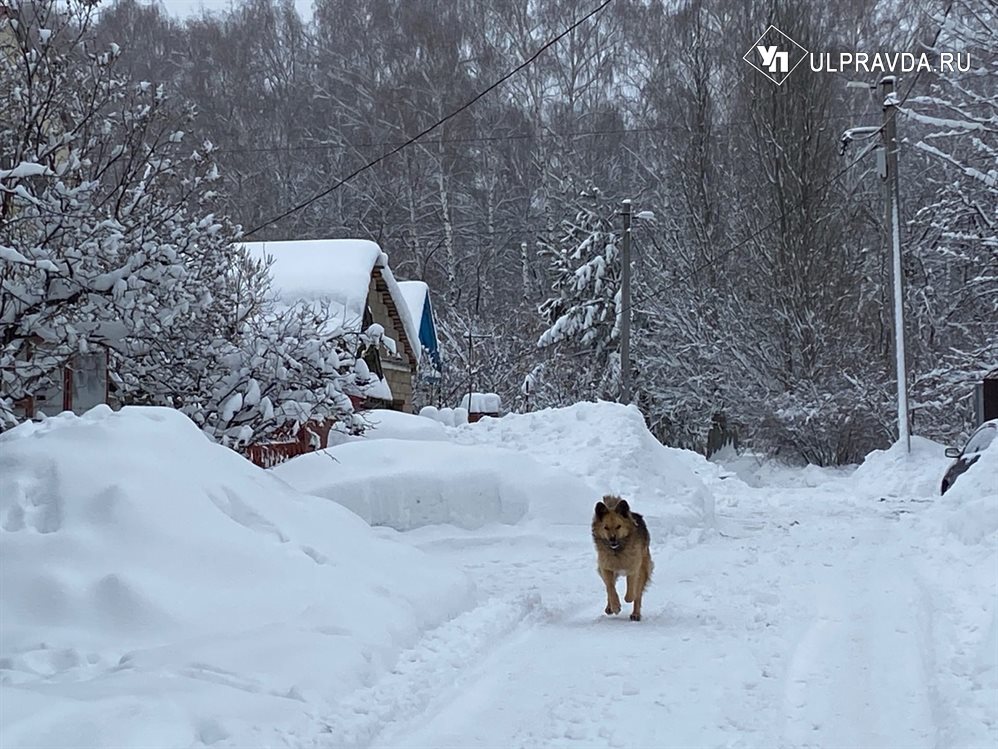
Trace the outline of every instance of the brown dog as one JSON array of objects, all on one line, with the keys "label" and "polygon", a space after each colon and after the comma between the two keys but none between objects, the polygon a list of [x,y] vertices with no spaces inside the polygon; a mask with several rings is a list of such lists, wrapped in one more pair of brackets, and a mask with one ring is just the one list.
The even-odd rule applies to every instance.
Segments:
[{"label": "brown dog", "polygon": [[622,610],[616,587],[616,581],[619,576],[626,575],[627,581],[625,602],[634,602],[630,620],[640,622],[642,597],[644,590],[651,578],[653,567],[650,551],[650,535],[642,516],[631,511],[627,502],[619,497],[608,495],[595,505],[595,512],[592,523],[592,535],[598,558],[598,571],[606,586],[607,598],[606,614],[618,614]]}]

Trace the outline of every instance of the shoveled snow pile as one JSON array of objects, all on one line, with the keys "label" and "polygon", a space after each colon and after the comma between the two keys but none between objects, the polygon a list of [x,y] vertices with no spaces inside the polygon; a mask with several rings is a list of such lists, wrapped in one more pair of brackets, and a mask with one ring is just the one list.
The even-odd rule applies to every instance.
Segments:
[{"label": "shoveled snow pile", "polygon": [[589,494],[581,509],[566,505],[561,512],[582,512],[588,517],[597,498],[606,493],[618,494],[630,499],[636,508],[652,505],[657,516],[670,518],[677,528],[714,525],[714,496],[708,485],[720,479],[721,469],[695,453],[662,446],[647,429],[642,415],[636,407],[604,402],[583,402],[564,408],[554,408],[523,414],[509,414],[500,419],[488,419],[458,429],[456,440],[465,444],[501,446],[527,452],[540,462],[581,480],[589,487]]},{"label": "shoveled snow pile", "polygon": [[435,421],[445,426],[460,426],[468,423],[468,411],[464,408],[452,408],[448,407],[438,408],[435,406],[425,406],[419,411],[419,416],[423,418]]},{"label": "shoveled snow pile", "polygon": [[369,426],[364,433],[364,439],[398,439],[421,440],[446,440],[450,439],[448,432],[444,424],[432,418],[426,418],[387,409],[366,410],[363,414],[363,419]]},{"label": "shoveled snow pile", "polygon": [[176,747],[219,742],[235,746],[262,746],[331,705],[391,665],[400,650],[468,603],[466,578],[414,549],[378,537],[363,521],[337,504],[301,494],[231,451],[209,442],[193,423],[171,409],[97,407],[82,417],[67,414],[0,434],[0,588],[3,598],[0,638],[0,733],[4,749],[29,746],[61,747],[106,746]]},{"label": "shoveled snow pile", "polygon": [[[994,441],[967,470],[956,479],[947,493],[934,502],[932,511],[927,516],[939,521],[965,544],[978,544],[990,540],[993,548],[998,546],[998,441]],[[937,486],[944,471],[939,471],[935,477]]]},{"label": "shoveled snow pile", "polygon": [[924,512],[911,512],[908,537],[918,539],[915,564],[923,581],[923,595],[935,614],[931,621],[931,633],[936,645],[934,665],[939,675],[934,689],[948,707],[948,714],[958,716],[937,736],[937,746],[994,746],[998,728],[998,577],[998,442],[992,444],[968,470],[957,478],[945,495],[939,496],[939,482],[951,461],[947,458],[925,467],[910,468],[927,474],[918,486],[925,486],[924,496],[913,500],[913,507],[926,507]]},{"label": "shoveled snow pile", "polygon": [[637,408],[601,402],[492,419],[448,429],[427,418],[378,412],[389,434],[401,439],[358,440],[296,458],[270,470],[300,491],[327,498],[347,507],[372,524],[407,530],[427,525],[448,524],[471,530],[492,523],[514,524],[523,521],[588,523],[594,503],[605,493],[618,493],[668,521],[669,530],[684,533],[693,527],[713,526],[714,497],[704,482],[717,482],[723,471],[694,453],[664,447],[649,433]]},{"label": "shoveled snow pile", "polygon": [[[300,456],[270,470],[300,491],[324,497],[347,507],[370,524],[408,530],[426,525],[445,524],[471,529],[494,523],[515,524],[529,515],[536,517],[554,504],[563,506],[573,498],[590,496],[585,486],[568,475],[543,467],[526,454],[496,448],[464,446],[438,441],[382,439],[350,442],[323,451]],[[409,416],[432,425],[436,422]]]},{"label": "shoveled snow pile", "polygon": [[851,480],[857,494],[877,498],[903,498],[917,496],[935,496],[939,494],[940,483],[947,467],[951,461],[944,456],[944,446],[923,437],[912,436],[910,454],[905,443],[898,441],[886,450],[877,450],[870,453],[852,475]]}]

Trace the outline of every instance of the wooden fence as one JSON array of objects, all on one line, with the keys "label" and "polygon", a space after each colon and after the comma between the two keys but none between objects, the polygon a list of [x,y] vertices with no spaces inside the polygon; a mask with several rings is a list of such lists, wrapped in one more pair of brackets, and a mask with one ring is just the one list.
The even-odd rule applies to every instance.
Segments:
[{"label": "wooden fence", "polygon": [[244,454],[247,458],[256,465],[266,469],[284,462],[294,457],[328,447],[328,435],[333,425],[334,421],[308,422],[300,427],[295,438],[246,446]]}]

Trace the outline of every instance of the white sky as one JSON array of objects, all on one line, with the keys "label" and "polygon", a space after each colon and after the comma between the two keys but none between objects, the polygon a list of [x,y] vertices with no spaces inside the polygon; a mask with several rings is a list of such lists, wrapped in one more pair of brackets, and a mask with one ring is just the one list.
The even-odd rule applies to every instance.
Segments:
[{"label": "white sky", "polygon": [[[236,0],[159,0],[158,4],[164,7],[170,15],[182,17],[199,14],[202,9],[209,11],[217,11],[226,10],[238,4]],[[297,8],[302,17],[306,19],[311,16],[312,0],[295,0]]]}]

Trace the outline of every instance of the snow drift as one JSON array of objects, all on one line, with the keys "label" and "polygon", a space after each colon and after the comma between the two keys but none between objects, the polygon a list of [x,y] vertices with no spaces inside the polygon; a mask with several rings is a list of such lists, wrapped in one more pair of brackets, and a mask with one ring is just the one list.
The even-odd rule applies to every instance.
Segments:
[{"label": "snow drift", "polygon": [[381,423],[372,436],[389,439],[358,440],[299,457],[271,470],[300,491],[337,501],[370,523],[407,531],[424,525],[449,524],[472,530],[491,523],[513,524],[529,520],[588,524],[595,501],[605,493],[618,493],[631,499],[636,508],[653,509],[658,516],[667,516],[681,532],[690,526],[713,525],[713,496],[702,479],[716,480],[721,470],[698,455],[661,446],[650,434],[637,408],[602,402],[491,419],[447,429],[430,418],[378,412],[370,418]]},{"label": "snow drift", "polygon": [[[372,525],[387,526],[404,531],[427,525],[450,524],[469,530],[493,523],[515,524],[526,517],[533,506],[532,517],[547,503],[590,497],[587,487],[569,476],[542,466],[526,454],[495,448],[457,445],[440,441],[385,439],[349,442],[323,451],[300,456],[272,469],[273,473],[301,491],[327,498],[348,508]],[[409,416],[437,427],[436,422]],[[411,436],[419,432],[406,430]]]},{"label": "snow drift", "polygon": [[266,743],[257,726],[286,725],[346,694],[384,668],[425,629],[457,613],[469,593],[465,578],[413,549],[376,536],[362,520],[336,504],[300,494],[230,450],[211,443],[192,422],[171,409],[98,407],[79,418],[68,413],[41,423],[27,423],[0,436],[0,588],[3,592],[3,625],[0,629],[0,724],[4,746],[179,746],[226,738],[240,746]]},{"label": "snow drift", "polygon": [[867,455],[851,477],[854,487],[859,494],[884,497],[938,496],[941,480],[950,461],[944,454],[945,448],[938,443],[920,436],[912,436],[910,454],[904,442],[898,441],[886,450],[876,450]]},{"label": "snow drift", "polygon": [[447,441],[451,438],[445,425],[436,419],[408,414],[402,412],[383,409],[375,409],[364,412],[363,419],[369,425],[364,434],[364,439],[398,439]]},{"label": "snow drift", "polygon": [[668,517],[680,526],[714,525],[714,496],[707,486],[719,477],[721,470],[696,453],[662,446],[647,429],[642,415],[636,407],[606,402],[583,402],[564,408],[554,408],[523,414],[509,414],[500,419],[488,419],[460,428],[455,439],[464,444],[503,446],[528,453],[539,462],[584,482],[590,490],[582,505],[562,505],[560,512],[581,512],[588,517],[597,498],[606,493],[619,494],[631,500],[638,511],[650,501],[657,515]]},{"label": "snow drift", "polygon": [[[957,478],[947,493],[935,500],[933,510],[927,516],[939,522],[965,544],[971,545],[988,543],[990,537],[998,536],[998,440],[980,455],[979,459]],[[997,537],[990,539],[992,549],[998,544]]]}]

